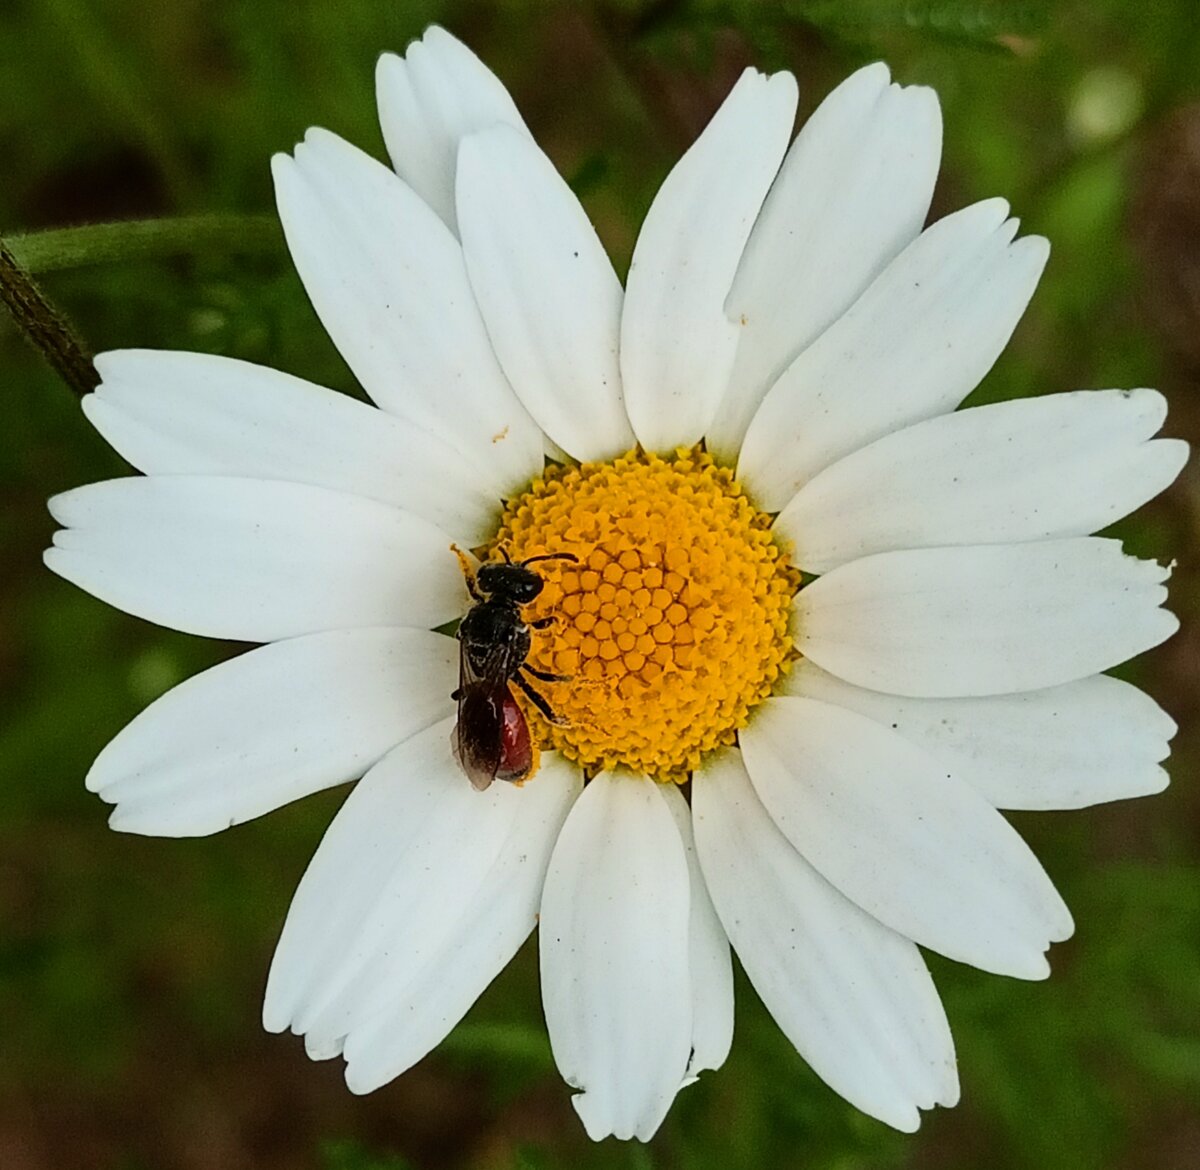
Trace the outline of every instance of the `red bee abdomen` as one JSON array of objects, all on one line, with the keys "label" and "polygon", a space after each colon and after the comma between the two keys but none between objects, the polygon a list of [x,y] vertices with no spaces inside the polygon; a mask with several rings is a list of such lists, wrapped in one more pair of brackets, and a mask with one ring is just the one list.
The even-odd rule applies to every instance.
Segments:
[{"label": "red bee abdomen", "polygon": [[524,715],[510,691],[504,698],[502,712],[500,764],[496,772],[496,778],[507,781],[519,781],[527,776],[532,766],[532,747],[528,725]]}]

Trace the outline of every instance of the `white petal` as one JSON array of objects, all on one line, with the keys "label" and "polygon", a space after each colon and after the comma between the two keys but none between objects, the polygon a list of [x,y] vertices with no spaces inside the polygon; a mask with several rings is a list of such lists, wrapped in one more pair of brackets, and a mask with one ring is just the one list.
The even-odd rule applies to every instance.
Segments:
[{"label": "white petal", "polygon": [[634,440],[623,406],[617,354],[622,291],[614,270],[580,203],[546,156],[528,136],[510,126],[501,125],[465,137],[459,150],[457,196],[459,224],[470,280],[502,366],[527,409],[553,441],[578,459],[608,459],[632,447]]},{"label": "white petal", "polygon": [[469,547],[483,543],[497,525],[500,497],[486,474],[442,440],[377,409],[279,371],[220,356],[183,352],[127,350],[98,355],[95,363],[104,380],[82,403],[85,414],[110,444],[137,469],[149,475],[172,474],[238,476],[313,484],[394,504],[436,523]]},{"label": "white petal", "polygon": [[690,878],[690,949],[692,1016],[692,1053],[686,1075],[691,1081],[700,1071],[719,1068],[727,1057],[732,1043],[734,1024],[734,996],[729,942],[713,907],[696,854],[691,811],[679,788],[668,783],[660,788],[673,815],[686,851]]},{"label": "white petal", "polygon": [[650,1138],[660,1125],[686,1074],[693,1029],[689,988],[689,874],[685,850],[673,818],[657,783],[625,773],[603,773],[590,782],[572,809],[553,852],[542,903],[539,938],[544,1006],[554,1057],[564,1080],[583,1091],[572,1100],[590,1137]]},{"label": "white petal", "polygon": [[100,754],[87,776],[87,787],[117,806],[110,823],[118,830],[166,836],[206,835],[241,823],[306,795],[358,777],[398,743],[451,712],[458,657],[454,639],[422,630],[376,628],[318,633],[261,647],[211,668],[167,692],[130,723]]},{"label": "white petal", "polygon": [[798,96],[794,78],[787,72],[768,77],[748,68],[704,131],[669,174],[647,214],[632,257],[621,324],[621,369],[627,408],[638,441],[648,450],[668,451],[701,439],[728,382],[741,327],[727,318],[724,305],[747,240],[790,138]]},{"label": "white petal", "polygon": [[1000,403],[933,418],[882,438],[831,465],[805,484],[776,520],[776,530],[793,545],[795,564],[819,574],[857,557],[893,549],[1025,541],[1095,532],[1139,507],[1174,481],[1187,458],[1187,444],[1178,440],[1147,441],[1165,420],[1166,402],[1156,391],[1075,392]]},{"label": "white petal", "polygon": [[919,233],[928,212],[941,154],[942,124],[936,95],[930,88],[890,86],[887,66],[877,63],[857,71],[829,95],[806,122],[790,150],[752,233],[727,304],[729,318],[741,325],[742,334],[729,390],[708,433],[709,448],[730,461],[734,460],[753,411],[768,388],[794,358],[847,309],[875,277]]},{"label": "white petal", "polygon": [[1046,810],[1076,808],[1159,792],[1167,786],[1168,776],[1158,762],[1166,758],[1176,725],[1150,697],[1129,684],[1101,674],[1051,688],[1008,695],[952,699],[904,698],[852,686],[804,660],[789,674],[782,690],[787,694],[810,697],[851,709],[891,728],[947,765],[948,771],[970,784],[997,808]]},{"label": "white petal", "polygon": [[329,132],[312,129],[292,157],[276,155],[272,164],[279,212],[292,257],[319,318],[364,389],[384,409],[443,440],[485,472],[499,495],[523,486],[542,468],[541,435],[507,383],[497,363],[468,282],[460,245],[436,215],[390,170]]},{"label": "white petal", "polygon": [[304,1032],[309,1049],[320,1058],[345,1048],[352,1089],[367,1092],[416,1062],[445,1035],[510,958],[534,927],[543,876],[553,841],[580,782],[577,770],[549,755],[543,770],[523,789],[501,783],[476,793],[452,759],[449,742],[453,718],[424,730],[391,752],[357,785],[331,825],[296,892],[271,968],[263,1013],[267,1030]]},{"label": "white petal", "polygon": [[[554,753],[545,753],[535,779],[514,795],[497,794],[516,806],[511,830],[490,870],[473,889],[460,886],[456,905],[441,909],[452,921],[452,934],[426,959],[413,944],[421,939],[408,919],[393,923],[401,960],[376,964],[378,998],[388,1006],[351,1030],[345,1042],[346,1082],[353,1092],[370,1092],[400,1074],[440,1043],[517,951],[536,923],[548,862],[563,821],[582,788],[580,769]],[[474,845],[459,825],[459,835],[444,852],[446,870],[415,875],[418,888],[428,881],[457,883],[463,849]]]},{"label": "white petal", "polygon": [[751,487],[761,509],[779,511],[812,476],[839,458],[892,431],[954,409],[982,379],[1008,341],[1033,292],[1048,255],[1048,244],[1038,236],[1011,242],[1017,222],[1005,220],[1007,203],[993,198],[940,220],[909,245],[881,274],[854,305],[792,363],[767,394],[749,426],[738,464],[738,477]]},{"label": "white petal", "polygon": [[1043,951],[1073,933],[1071,916],[1035,857],[1014,830],[977,792],[950,774],[944,765],[894,732],[857,713],[813,699],[783,696],[766,700],[740,738],[745,765],[756,792],[783,834],[818,872],[864,910],[903,935],[946,956],[994,972],[1029,979],[1045,978],[1049,970]]},{"label": "white petal", "polygon": [[880,553],[838,567],[801,590],[795,602],[797,648],[823,668],[856,685],[900,695],[938,697],[992,695],[1048,687],[1101,672],[1164,641],[1179,627],[1175,616],[1159,607],[1166,599],[1167,568],[1123,554],[1119,541],[1086,537],[1011,545],[988,545]]},{"label": "white petal", "polygon": [[322,1039],[311,1039],[305,1036],[305,1053],[312,1061],[323,1061],[332,1059],[342,1054],[346,1037],[341,1037],[327,1042]]},{"label": "white petal", "polygon": [[916,946],[862,911],[824,880],[782,836],[755,794],[737,751],[724,751],[710,758],[693,782],[693,816],[701,866],[721,918],[752,984],[784,1033],[820,1077],[856,1107],[898,1129],[911,1132],[919,1127],[918,1108],[955,1104],[959,1096],[954,1049],[949,1027],[935,988]]},{"label": "white petal", "polygon": [[375,960],[392,928],[391,910],[397,905],[404,913],[428,915],[420,921],[422,931],[434,931],[443,898],[457,899],[457,878],[449,890],[426,879],[423,866],[450,864],[457,840],[476,845],[466,888],[473,886],[478,872],[486,872],[515,819],[514,788],[498,785],[478,795],[453,760],[448,742],[454,721],[452,715],[396,747],[356,785],[327,831],[296,892],[271,967],[264,1009],[264,1023],[271,1032],[291,1026],[304,1033],[321,1010]]},{"label": "white petal", "polygon": [[271,641],[322,630],[379,625],[434,627],[464,612],[466,589],[448,536],[425,520],[378,502],[302,484],[230,478],[173,476],[119,479],[78,488],[53,498],[48,507],[62,525],[44,559],[52,570],[111,605],[155,623],[190,633],[238,640]]},{"label": "white petal", "polygon": [[454,188],[457,150],[461,138],[500,121],[524,130],[523,120],[503,84],[466,45],[438,26],[430,26],[421,39],[410,44],[403,58],[389,53],[380,56],[376,73],[376,89],[382,133],[396,171],[454,232],[456,228]]}]

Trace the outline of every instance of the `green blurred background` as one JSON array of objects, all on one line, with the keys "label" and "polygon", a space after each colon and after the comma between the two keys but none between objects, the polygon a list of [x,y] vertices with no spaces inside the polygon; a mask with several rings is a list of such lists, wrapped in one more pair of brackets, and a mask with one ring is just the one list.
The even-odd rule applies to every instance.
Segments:
[{"label": "green blurred background", "polygon": [[[541,1023],[532,943],[434,1056],[371,1098],[351,1097],[336,1062],[310,1064],[296,1039],[265,1036],[258,1016],[268,960],[293,888],[343,792],[328,793],[208,840],[166,841],[113,835],[81,779],[100,746],[159,692],[236,649],[170,633],[111,610],[42,570],[50,493],[128,471],[84,422],[75,399],[4,319],[0,326],[0,1168],[100,1168],[439,1168],[674,1167],[1192,1169],[1200,1164],[1200,798],[1197,783],[1196,470],[1118,531],[1138,554],[1179,558],[1172,596],[1185,628],[1171,643],[1125,669],[1179,719],[1171,789],[1161,797],[1074,813],[1014,816],[1076,913],[1078,935],[1054,950],[1052,980],[1030,985],[931,960],[958,1040],[964,1103],[928,1116],[918,1136],[899,1136],[844,1104],[804,1068],[740,978],[736,1037],[729,1063],[684,1092],[652,1145],[588,1144],[554,1072]],[[1055,249],[1033,306],[977,400],[1089,387],[1159,385],[1171,398],[1170,434],[1200,438],[1200,37],[1194,0],[1003,3],[999,0],[729,0],[483,3],[379,0],[4,0],[0,21],[0,226],[9,233],[113,219],[272,209],[267,159],[319,123],[382,155],[372,96],[374,58],[439,21],[472,44],[509,85],[539,138],[579,192],[622,269],[652,191],[746,63],[796,72],[805,113],[852,68],[882,56],[900,80],[935,85],[946,113],[945,163],[933,214],[1000,193]],[[48,291],[95,350],[134,345],[210,350],[268,363],[354,393],[351,379],[314,318],[269,219],[219,220],[204,236],[108,240],[109,257],[29,251]]]}]

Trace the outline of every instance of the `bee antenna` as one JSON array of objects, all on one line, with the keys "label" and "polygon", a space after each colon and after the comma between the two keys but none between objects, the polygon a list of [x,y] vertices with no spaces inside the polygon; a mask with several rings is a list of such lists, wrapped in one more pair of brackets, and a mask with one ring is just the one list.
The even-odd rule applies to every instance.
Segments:
[{"label": "bee antenna", "polygon": [[557,552],[559,553],[542,554],[527,558],[520,563],[522,567],[539,562],[555,560],[561,560],[578,563],[579,559],[575,554],[567,552]]}]

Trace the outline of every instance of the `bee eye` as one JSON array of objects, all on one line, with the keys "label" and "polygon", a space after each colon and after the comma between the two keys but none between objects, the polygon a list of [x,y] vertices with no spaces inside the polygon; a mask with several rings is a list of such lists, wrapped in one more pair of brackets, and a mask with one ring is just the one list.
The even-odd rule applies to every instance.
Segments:
[{"label": "bee eye", "polygon": [[522,603],[534,600],[542,591],[545,585],[541,578],[531,574],[529,579],[520,583],[519,587],[513,589],[513,595]]}]

